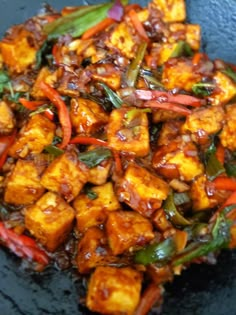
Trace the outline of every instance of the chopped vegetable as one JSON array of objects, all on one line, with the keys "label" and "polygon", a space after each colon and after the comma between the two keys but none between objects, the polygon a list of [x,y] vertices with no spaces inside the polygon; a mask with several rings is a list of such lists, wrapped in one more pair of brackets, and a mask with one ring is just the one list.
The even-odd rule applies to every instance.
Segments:
[{"label": "chopped vegetable", "polygon": [[79,160],[85,164],[90,168],[92,168],[98,165],[103,161],[113,156],[110,150],[106,148],[96,148],[96,149],[81,153],[79,153]]}]

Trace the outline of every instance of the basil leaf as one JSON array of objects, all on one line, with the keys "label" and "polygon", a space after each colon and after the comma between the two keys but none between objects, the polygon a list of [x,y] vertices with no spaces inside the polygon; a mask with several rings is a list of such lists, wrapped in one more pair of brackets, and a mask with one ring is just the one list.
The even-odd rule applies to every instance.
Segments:
[{"label": "basil leaf", "polygon": [[103,161],[113,156],[110,150],[106,148],[97,148],[93,150],[80,153],[79,154],[78,159],[85,164],[90,168],[92,168],[98,165]]}]

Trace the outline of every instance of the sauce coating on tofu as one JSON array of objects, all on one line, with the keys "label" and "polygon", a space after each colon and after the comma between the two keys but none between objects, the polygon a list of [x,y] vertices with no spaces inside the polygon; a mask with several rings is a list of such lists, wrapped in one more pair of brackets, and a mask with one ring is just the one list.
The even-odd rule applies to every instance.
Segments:
[{"label": "sauce coating on tofu", "polygon": [[201,25],[188,23],[185,0],[150,0],[146,6],[121,0],[91,5],[64,8],[59,12],[48,6],[39,14],[21,24],[12,26],[0,41],[0,244],[28,262],[27,267],[39,271],[47,267],[64,270],[81,279],[86,292],[77,292],[84,309],[102,315],[142,315],[159,313],[167,283],[193,263],[214,263],[222,248],[236,248],[236,66],[221,60],[212,60],[201,49]]}]

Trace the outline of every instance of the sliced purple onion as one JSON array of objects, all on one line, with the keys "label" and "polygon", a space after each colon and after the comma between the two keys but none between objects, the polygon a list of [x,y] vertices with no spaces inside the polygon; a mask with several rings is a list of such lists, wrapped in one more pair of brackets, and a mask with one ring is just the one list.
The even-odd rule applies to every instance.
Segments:
[{"label": "sliced purple onion", "polygon": [[117,21],[121,21],[124,11],[124,10],[123,6],[120,0],[115,0],[115,3],[114,4],[108,12],[108,17],[113,19]]}]

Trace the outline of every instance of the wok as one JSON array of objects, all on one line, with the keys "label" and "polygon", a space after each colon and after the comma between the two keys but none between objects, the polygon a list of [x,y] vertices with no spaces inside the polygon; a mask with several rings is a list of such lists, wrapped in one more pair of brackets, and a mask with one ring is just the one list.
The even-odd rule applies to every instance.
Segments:
[{"label": "wok", "polygon": [[[54,268],[48,269],[40,274],[25,270],[21,260],[10,254],[7,250],[0,248],[0,315],[79,315],[90,314],[79,303],[79,296],[84,290],[84,284],[74,271],[67,272],[59,271]],[[171,284],[166,286],[165,302],[162,311],[162,315],[236,315],[236,252],[225,251],[218,257],[218,262],[215,266],[195,265],[186,271]],[[215,0],[187,0],[188,21],[192,23],[199,23],[202,28],[202,49],[212,58],[220,58],[236,64],[236,55],[235,51],[236,43],[236,0],[219,1]],[[40,7],[40,1],[20,0],[0,0],[0,34],[2,35],[8,27],[21,22],[36,13]],[[58,9],[66,5],[77,5],[83,2],[76,0],[62,1],[52,0],[47,2]],[[145,4],[145,1],[132,1]],[[157,310],[151,314],[159,314]]]}]

